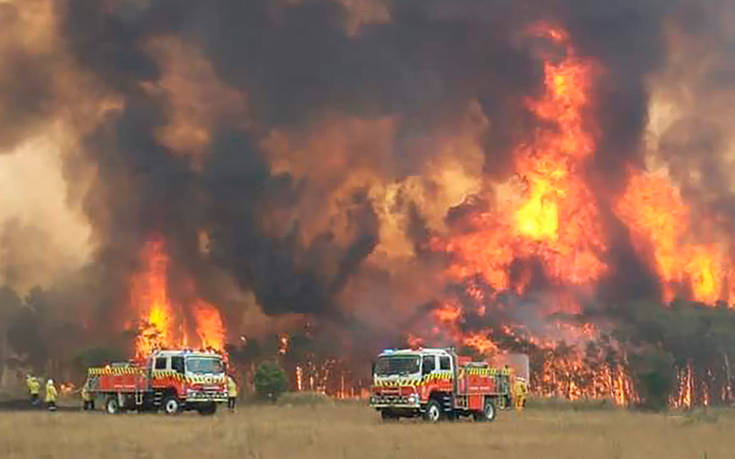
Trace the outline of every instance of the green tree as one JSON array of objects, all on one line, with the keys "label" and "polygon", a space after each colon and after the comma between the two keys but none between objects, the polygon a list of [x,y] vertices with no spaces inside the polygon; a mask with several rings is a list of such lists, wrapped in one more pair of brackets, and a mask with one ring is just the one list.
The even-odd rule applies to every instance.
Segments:
[{"label": "green tree", "polygon": [[641,407],[657,411],[665,410],[668,405],[668,398],[672,391],[675,383],[674,364],[674,359],[669,353],[655,349],[647,349],[630,356],[630,363],[631,369],[642,400]]},{"label": "green tree", "polygon": [[260,398],[275,401],[282,393],[286,391],[288,384],[287,376],[285,371],[278,363],[271,361],[267,361],[261,363],[256,370],[254,378],[254,383],[257,394]]}]

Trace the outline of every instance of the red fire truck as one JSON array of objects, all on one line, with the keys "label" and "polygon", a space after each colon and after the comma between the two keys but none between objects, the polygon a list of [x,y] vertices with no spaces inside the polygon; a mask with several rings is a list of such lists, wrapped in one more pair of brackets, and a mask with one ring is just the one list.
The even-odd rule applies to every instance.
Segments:
[{"label": "red fire truck", "polygon": [[436,422],[442,419],[455,419],[460,416],[473,416],[476,421],[491,421],[495,419],[497,407],[506,407],[510,398],[510,372],[506,369],[493,368],[486,362],[472,362],[470,358],[458,356],[452,349],[422,349],[386,350],[380,354],[373,366],[373,384],[371,390],[370,405],[380,412],[383,420],[393,420],[403,417],[422,417],[427,421]]},{"label": "red fire truck", "polygon": [[184,350],[164,350],[155,352],[145,359],[120,363],[115,363],[99,368],[88,368],[88,392],[96,398],[103,398],[105,411],[110,414],[115,414],[124,410],[151,411],[163,410],[166,414],[176,414],[186,410],[195,410],[204,415],[215,414],[218,403],[227,402],[227,381],[222,356],[215,353]]}]

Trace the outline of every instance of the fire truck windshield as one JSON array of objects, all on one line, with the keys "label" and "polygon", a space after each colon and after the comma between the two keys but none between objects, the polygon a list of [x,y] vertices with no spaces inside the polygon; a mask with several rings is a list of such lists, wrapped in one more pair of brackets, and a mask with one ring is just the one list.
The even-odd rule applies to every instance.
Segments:
[{"label": "fire truck windshield", "polygon": [[378,376],[403,375],[410,375],[418,372],[420,360],[418,356],[405,355],[407,356],[385,356],[378,359],[375,366],[375,374]]},{"label": "fire truck windshield", "polygon": [[222,373],[224,369],[221,359],[212,357],[187,357],[187,370],[192,373],[198,374],[209,373]]}]

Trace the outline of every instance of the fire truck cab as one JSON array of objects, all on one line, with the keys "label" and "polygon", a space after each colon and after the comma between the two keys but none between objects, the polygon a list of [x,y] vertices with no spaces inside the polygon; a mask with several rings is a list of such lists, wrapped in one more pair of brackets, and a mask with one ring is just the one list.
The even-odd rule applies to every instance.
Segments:
[{"label": "fire truck cab", "polygon": [[422,417],[427,421],[436,422],[442,419],[455,419],[461,416],[471,416],[477,421],[493,421],[496,415],[496,407],[506,405],[509,395],[509,370],[493,368],[486,362],[472,362],[470,358],[457,356],[453,349],[421,349],[388,349],[379,354],[373,366],[373,384],[371,390],[370,405],[380,412],[383,420],[395,420],[401,417]]},{"label": "fire truck cab", "polygon": [[227,402],[227,383],[222,355],[210,352],[199,352],[187,350],[163,350],[154,352],[143,360],[111,364],[101,368],[89,368],[88,373],[88,385],[90,394],[104,399],[105,410],[110,414],[115,414],[125,410],[136,410],[141,411],[162,409],[166,414],[176,414],[185,410],[195,410],[202,414],[215,414],[218,403]]}]

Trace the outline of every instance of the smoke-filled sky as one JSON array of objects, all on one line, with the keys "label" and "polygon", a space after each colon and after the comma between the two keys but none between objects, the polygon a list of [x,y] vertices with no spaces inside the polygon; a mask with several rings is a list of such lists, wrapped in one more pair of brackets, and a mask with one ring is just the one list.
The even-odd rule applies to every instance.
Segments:
[{"label": "smoke-filled sky", "polygon": [[[462,231],[463,215],[499,196],[517,171],[513,154],[549,123],[528,109],[528,100],[544,97],[545,63],[563,58],[564,49],[533,32],[541,23],[566,30],[576,57],[592,67],[596,82],[583,112],[595,139],[594,153],[577,172],[585,178],[606,232],[604,262],[616,268],[590,288],[603,297],[659,294],[655,264],[647,263],[615,209],[615,200],[627,189],[630,169],[665,172],[690,207],[694,219],[710,215],[715,234],[728,234],[735,220],[733,177],[735,107],[735,5],[727,1],[628,0],[615,2],[568,0],[516,2],[489,0],[0,0],[0,282],[25,293],[35,284],[62,292],[58,298],[83,308],[99,320],[126,317],[130,276],[139,269],[139,253],[152,237],[163,237],[172,260],[172,294],[177,297],[177,279],[193,279],[197,295],[221,307],[234,336],[275,321],[306,313],[356,330],[398,330],[447,293],[447,256],[430,249],[432,240]],[[693,230],[686,241],[699,243],[702,235]]]}]

